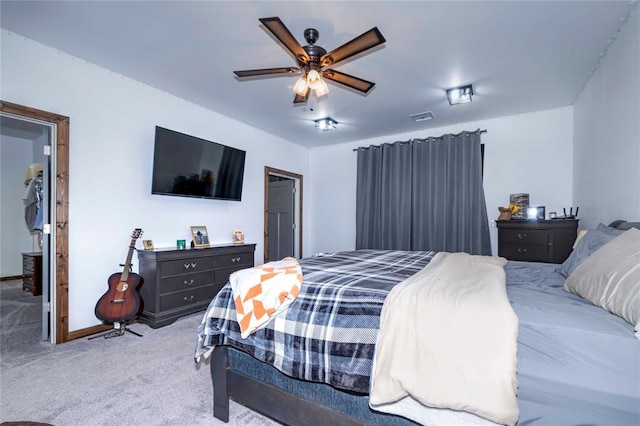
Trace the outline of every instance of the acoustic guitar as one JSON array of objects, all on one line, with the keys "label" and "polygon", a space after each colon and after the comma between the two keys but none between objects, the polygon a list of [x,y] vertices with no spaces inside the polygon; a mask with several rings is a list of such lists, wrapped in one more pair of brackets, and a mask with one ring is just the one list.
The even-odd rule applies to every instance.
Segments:
[{"label": "acoustic guitar", "polygon": [[95,313],[96,317],[105,323],[109,324],[114,323],[126,323],[135,318],[141,313],[142,307],[140,301],[139,288],[142,282],[142,278],[137,274],[130,272],[132,255],[135,248],[135,242],[142,234],[142,229],[136,227],[132,234],[127,257],[122,272],[113,274],[109,277],[108,282],[109,289],[98,301],[95,308]]}]

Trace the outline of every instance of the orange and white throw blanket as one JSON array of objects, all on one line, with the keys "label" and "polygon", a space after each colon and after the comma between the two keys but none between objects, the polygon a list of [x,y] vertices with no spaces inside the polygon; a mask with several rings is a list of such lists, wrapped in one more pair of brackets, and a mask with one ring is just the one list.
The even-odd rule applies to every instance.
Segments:
[{"label": "orange and white throw blanket", "polygon": [[297,260],[289,256],[279,261],[274,261],[258,266],[234,272],[230,276],[230,282],[236,307],[237,319],[240,326],[242,338],[246,338],[255,331],[266,326],[271,317],[286,309],[297,297],[303,280],[302,272]]},{"label": "orange and white throw blanket", "polygon": [[421,271],[394,287],[386,298],[381,315],[380,332],[376,348],[371,385],[370,404],[372,409],[401,415],[423,424],[498,424],[515,425],[519,416],[517,401],[517,347],[518,319],[507,298],[503,258],[441,252]]}]

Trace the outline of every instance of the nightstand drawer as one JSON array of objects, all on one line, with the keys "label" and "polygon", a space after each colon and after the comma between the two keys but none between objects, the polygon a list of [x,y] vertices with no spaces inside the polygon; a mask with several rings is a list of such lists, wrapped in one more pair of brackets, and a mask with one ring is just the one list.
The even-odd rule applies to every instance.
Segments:
[{"label": "nightstand drawer", "polygon": [[161,276],[163,277],[182,274],[189,274],[197,272],[209,271],[213,269],[213,265],[211,257],[194,257],[192,258],[188,258],[163,262],[161,265]]},{"label": "nightstand drawer", "polygon": [[512,260],[529,261],[537,261],[544,262],[548,257],[548,246],[513,244],[505,243],[500,246],[499,256]]},{"label": "nightstand drawer", "polygon": [[160,280],[159,290],[160,294],[172,293],[177,291],[181,291],[199,287],[212,284],[213,282],[213,271],[206,271],[204,272],[187,274],[164,278]]},{"label": "nightstand drawer", "polygon": [[214,297],[214,288],[213,284],[208,286],[202,287],[196,289],[164,295],[160,297],[160,307],[161,311],[170,310],[200,303],[208,303]]},{"label": "nightstand drawer", "polygon": [[549,230],[523,229],[503,229],[500,233],[500,241],[503,243],[509,243],[533,245],[548,245],[549,241]]},{"label": "nightstand drawer", "polygon": [[23,256],[23,270],[26,271],[33,271],[34,269],[34,258],[30,256]]}]

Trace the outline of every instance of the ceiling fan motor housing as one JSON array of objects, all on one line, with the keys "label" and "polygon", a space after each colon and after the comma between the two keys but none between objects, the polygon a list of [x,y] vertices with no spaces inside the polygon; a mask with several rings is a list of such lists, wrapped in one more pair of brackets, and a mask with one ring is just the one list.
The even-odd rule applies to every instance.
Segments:
[{"label": "ceiling fan motor housing", "polygon": [[309,28],[305,30],[304,35],[305,39],[309,44],[303,47],[304,51],[306,52],[309,57],[308,62],[313,63],[319,64],[320,58],[328,52],[325,49],[319,46],[315,45],[316,40],[317,41],[319,34],[317,30],[313,28]]}]

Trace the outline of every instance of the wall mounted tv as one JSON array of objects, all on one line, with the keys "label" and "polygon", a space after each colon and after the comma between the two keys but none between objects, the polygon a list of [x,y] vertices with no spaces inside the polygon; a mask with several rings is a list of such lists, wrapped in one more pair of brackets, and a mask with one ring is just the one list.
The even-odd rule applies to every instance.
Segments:
[{"label": "wall mounted tv", "polygon": [[217,143],[156,126],[155,136],[153,170],[152,175],[152,194],[179,196],[240,201],[242,193],[245,159],[246,152],[241,150]]}]

